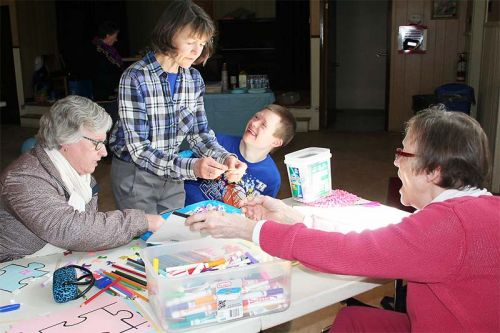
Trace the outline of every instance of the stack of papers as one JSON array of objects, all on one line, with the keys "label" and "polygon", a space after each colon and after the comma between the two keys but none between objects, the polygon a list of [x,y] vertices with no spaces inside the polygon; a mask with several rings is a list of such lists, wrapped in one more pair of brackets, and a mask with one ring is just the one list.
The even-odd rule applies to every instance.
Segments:
[{"label": "stack of papers", "polygon": [[307,216],[312,216],[313,223],[312,228],[325,231],[345,233],[352,232],[361,232],[364,230],[373,230],[393,224],[399,223],[405,217],[412,214],[405,211],[382,205],[372,206],[355,205],[351,206],[326,208],[306,206],[294,206],[294,208]]}]

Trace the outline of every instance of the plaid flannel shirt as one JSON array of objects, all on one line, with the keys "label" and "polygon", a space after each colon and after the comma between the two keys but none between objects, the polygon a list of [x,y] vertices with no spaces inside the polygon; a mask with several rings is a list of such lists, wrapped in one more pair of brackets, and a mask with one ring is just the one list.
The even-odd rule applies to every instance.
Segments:
[{"label": "plaid flannel shirt", "polygon": [[166,73],[155,58],[154,53],[150,52],[144,58],[130,66],[122,75],[119,86],[119,118],[111,134],[109,146],[111,150],[119,159],[135,163],[137,167],[159,176],[174,179],[196,179],[193,168],[197,158],[183,158],[178,155],[180,145],[185,138],[195,156],[210,156],[221,163],[231,154],[218,144],[213,131],[209,128],[205,112],[203,98],[205,87],[203,80],[199,72],[193,68],[186,69],[179,68],[175,91],[172,97],[170,91]]}]

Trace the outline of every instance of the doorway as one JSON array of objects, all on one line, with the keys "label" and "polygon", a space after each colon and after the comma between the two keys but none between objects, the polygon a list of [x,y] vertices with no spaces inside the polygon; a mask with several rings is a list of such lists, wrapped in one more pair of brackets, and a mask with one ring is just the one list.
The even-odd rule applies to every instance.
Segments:
[{"label": "doorway", "polygon": [[0,5],[0,39],[2,42],[0,48],[0,66],[1,70],[0,91],[0,122],[2,125],[7,124],[20,124],[19,108],[18,104],[14,64],[13,48],[11,30],[9,9],[9,5]]},{"label": "doorway", "polygon": [[388,56],[390,47],[390,0],[361,0],[357,1],[325,0],[327,9],[323,12],[325,16],[325,44],[323,54],[328,56],[324,60],[326,77],[321,81],[326,84],[325,95],[322,99],[327,106],[321,109],[326,113],[322,118],[322,126],[333,130],[352,131],[369,131],[386,130],[388,114],[389,60]]}]

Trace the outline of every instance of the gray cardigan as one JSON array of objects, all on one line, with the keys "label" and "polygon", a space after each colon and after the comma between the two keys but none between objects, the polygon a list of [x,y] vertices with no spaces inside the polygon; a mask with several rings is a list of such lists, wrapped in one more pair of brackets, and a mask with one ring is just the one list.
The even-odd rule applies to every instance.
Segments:
[{"label": "gray cardigan", "polygon": [[[97,192],[86,206],[85,212],[78,212],[68,204],[69,195],[58,172],[41,146],[36,145],[32,150],[22,155],[2,172],[0,176],[0,262],[16,259],[36,252],[49,243],[58,247],[78,251],[96,251],[116,247],[127,243],[137,236],[147,231],[148,224],[144,211],[129,209],[121,211],[99,212],[97,202]],[[92,176],[91,184],[94,193],[96,182]]]}]

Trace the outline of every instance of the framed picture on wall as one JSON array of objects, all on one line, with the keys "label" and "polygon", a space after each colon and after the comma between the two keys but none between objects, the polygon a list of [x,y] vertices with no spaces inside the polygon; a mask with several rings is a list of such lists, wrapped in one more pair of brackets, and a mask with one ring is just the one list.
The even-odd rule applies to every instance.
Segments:
[{"label": "framed picture on wall", "polygon": [[431,19],[452,19],[457,18],[458,0],[432,0],[432,12]]}]

